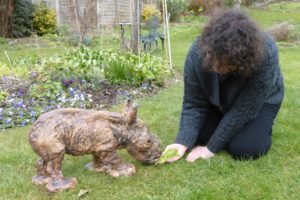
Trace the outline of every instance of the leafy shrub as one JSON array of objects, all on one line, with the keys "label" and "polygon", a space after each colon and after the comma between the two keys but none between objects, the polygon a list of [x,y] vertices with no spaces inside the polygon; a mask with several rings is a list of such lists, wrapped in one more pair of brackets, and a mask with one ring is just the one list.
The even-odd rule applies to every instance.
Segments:
[{"label": "leafy shrub", "polygon": [[188,6],[188,10],[193,12],[198,15],[204,12],[207,13],[211,12],[214,8],[222,6],[222,1],[220,0],[192,0],[190,4]]},{"label": "leafy shrub", "polygon": [[150,82],[154,84],[161,84],[166,76],[169,72],[164,61],[160,58],[144,54],[139,59],[139,56],[131,53],[118,52],[114,52],[107,50],[92,50],[86,47],[82,46],[80,48],[62,57],[53,57],[41,62],[43,64],[40,68],[43,80],[51,79],[56,81],[67,82],[71,81],[76,82],[81,79],[83,79],[89,82],[96,78],[103,77],[113,84],[125,83],[137,86],[145,82]]},{"label": "leafy shrub", "polygon": [[[175,22],[179,21],[180,17],[187,12],[187,5],[185,1],[183,0],[168,0],[167,3],[168,14],[169,12],[170,14],[170,20],[171,22]],[[163,8],[162,1],[160,3],[160,8],[161,12],[163,12]]]},{"label": "leafy shrub", "polygon": [[14,10],[12,17],[12,23],[11,27],[12,31],[12,37],[18,38],[21,37],[26,37],[31,35],[33,22],[33,13],[34,9],[33,5],[30,0],[13,0]]},{"label": "leafy shrub", "polygon": [[81,46],[78,50],[68,53],[65,58],[68,62],[69,66],[73,66],[71,70],[73,74],[74,75],[79,78],[80,77],[85,79],[86,80],[90,81],[96,73],[94,72],[98,69],[102,69],[103,61],[105,56],[106,56],[103,51],[92,50],[84,46]]},{"label": "leafy shrub", "polygon": [[253,4],[254,0],[242,0],[241,4],[245,6],[251,6]]},{"label": "leafy shrub", "polygon": [[56,14],[54,10],[49,8],[46,4],[45,2],[41,2],[39,6],[38,6],[33,14],[33,26],[38,35],[43,35],[49,33],[55,33],[56,31]]},{"label": "leafy shrub", "polygon": [[143,54],[139,59],[138,55],[133,54],[129,53],[118,53],[108,52],[108,56],[105,57],[104,66],[103,70],[105,78],[110,82],[114,84],[118,84],[123,83],[129,84],[137,86],[141,85],[144,82],[149,82],[153,84],[161,84],[165,78],[169,73],[169,71],[166,65],[161,58],[154,57],[148,54]]},{"label": "leafy shrub", "polygon": [[229,7],[233,7],[235,4],[235,0],[224,0],[223,3],[225,6]]},{"label": "leafy shrub", "polygon": [[63,26],[59,26],[57,29],[57,34],[62,37],[67,36],[69,34],[69,30],[68,26],[64,25]]},{"label": "leafy shrub", "polygon": [[146,21],[151,18],[155,16],[158,17],[162,16],[161,15],[160,11],[157,9],[155,5],[152,5],[148,4],[150,5],[145,5],[142,11],[142,19]]},{"label": "leafy shrub", "polygon": [[196,15],[198,15],[204,11],[204,5],[203,0],[193,0],[193,2],[192,0],[188,6],[188,10],[195,14]]}]

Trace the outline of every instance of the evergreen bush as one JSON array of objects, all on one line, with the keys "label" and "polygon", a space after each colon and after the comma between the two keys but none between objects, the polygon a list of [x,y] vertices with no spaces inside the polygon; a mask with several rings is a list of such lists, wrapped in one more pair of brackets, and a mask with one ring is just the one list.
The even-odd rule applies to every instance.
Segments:
[{"label": "evergreen bush", "polygon": [[33,22],[33,15],[34,7],[30,0],[13,0],[14,11],[13,12],[12,17],[11,32],[11,36],[15,38],[23,37],[27,37],[31,35]]}]

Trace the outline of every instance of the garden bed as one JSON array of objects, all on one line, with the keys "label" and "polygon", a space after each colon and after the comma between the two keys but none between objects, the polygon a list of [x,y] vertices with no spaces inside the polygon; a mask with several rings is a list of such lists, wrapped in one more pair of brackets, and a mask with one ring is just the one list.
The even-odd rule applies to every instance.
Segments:
[{"label": "garden bed", "polygon": [[25,59],[15,60],[12,62],[0,63],[1,72],[0,77],[0,129],[22,126],[32,123],[37,119],[39,115],[53,109],[69,107],[100,110],[101,109],[107,109],[129,98],[133,99],[156,94],[158,90],[167,85],[174,80],[164,60],[158,57],[151,56],[147,54],[139,56],[131,53],[106,50],[94,50],[84,47],[80,48],[65,55],[43,58],[29,57]]}]

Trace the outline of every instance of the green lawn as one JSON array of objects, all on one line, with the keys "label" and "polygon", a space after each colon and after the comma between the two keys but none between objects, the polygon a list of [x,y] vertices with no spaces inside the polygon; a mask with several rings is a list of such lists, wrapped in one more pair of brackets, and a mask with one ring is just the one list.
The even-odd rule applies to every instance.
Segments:
[{"label": "green lawn", "polygon": [[[63,174],[68,177],[75,177],[80,181],[76,188],[67,192],[55,194],[47,193],[44,187],[35,186],[31,184],[31,178],[35,173],[34,165],[37,157],[33,152],[27,140],[29,127],[8,130],[0,133],[0,199],[26,199],[30,200],[51,199],[76,199],[79,190],[86,189],[90,191],[84,199],[177,199],[207,199],[211,200],[220,199],[247,199],[251,200],[256,199],[266,200],[271,199],[299,199],[300,193],[300,138],[299,134],[300,124],[298,117],[300,116],[300,82],[299,78],[300,70],[300,47],[293,46],[280,49],[280,61],[285,80],[286,93],[284,102],[273,131],[273,145],[271,151],[261,159],[253,161],[235,161],[227,154],[223,152],[214,157],[209,161],[200,160],[190,164],[183,160],[175,163],[161,166],[150,166],[142,165],[131,157],[124,151],[120,152],[125,160],[137,165],[137,174],[133,177],[116,179],[104,174],[91,172],[85,169],[84,165],[91,161],[91,156],[76,157],[66,156],[63,163]],[[139,116],[146,121],[150,129],[160,137],[164,146],[173,142],[177,132],[183,91],[183,83],[177,83],[161,91],[157,96],[140,99],[140,105]],[[173,62],[177,71],[182,71],[184,58],[191,43],[200,30],[197,24],[191,25],[179,25],[171,27]],[[281,12],[250,10],[251,14],[262,26],[267,27],[275,23],[283,21],[287,18],[293,22],[299,23],[300,13],[285,13],[282,17]],[[118,107],[113,109],[118,111]]]}]

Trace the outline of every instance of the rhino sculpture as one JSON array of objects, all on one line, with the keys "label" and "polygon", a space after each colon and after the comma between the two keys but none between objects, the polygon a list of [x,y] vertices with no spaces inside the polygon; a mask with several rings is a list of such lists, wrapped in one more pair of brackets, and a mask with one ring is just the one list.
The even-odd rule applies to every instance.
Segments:
[{"label": "rhino sculpture", "polygon": [[56,192],[69,189],[75,187],[77,183],[76,178],[65,178],[62,173],[61,168],[64,155],[67,154],[78,156],[88,154],[93,154],[93,162],[87,165],[88,168],[97,172],[104,172],[112,176],[116,177],[124,175],[131,176],[136,173],[135,165],[124,163],[117,153],[118,149],[126,148],[127,152],[142,163],[155,163],[161,154],[160,143],[159,139],[149,131],[141,119],[137,118],[137,108],[136,104],[130,105],[130,101],[126,101],[122,113],[110,112],[70,108],[58,109],[42,114],[33,125],[29,134],[29,141],[33,149],[41,158],[36,162],[37,175],[32,178],[32,182],[37,185],[46,185],[46,189],[51,192]]}]

